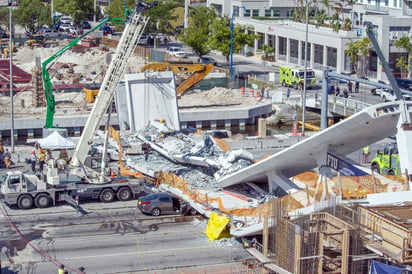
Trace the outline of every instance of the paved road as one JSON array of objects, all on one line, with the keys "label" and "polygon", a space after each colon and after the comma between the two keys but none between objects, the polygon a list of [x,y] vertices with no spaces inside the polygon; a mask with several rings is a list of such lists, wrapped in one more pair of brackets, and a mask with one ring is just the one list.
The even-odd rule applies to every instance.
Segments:
[{"label": "paved road", "polygon": [[[32,209],[24,211],[3,206],[2,210],[6,215],[0,214],[0,237],[2,273],[52,273],[56,271],[58,263],[64,263],[74,274],[80,266],[86,267],[86,273],[124,273],[138,271],[148,271],[152,273],[164,269],[171,269],[179,267],[206,266],[212,264],[224,264],[242,261],[251,257],[238,242],[232,239],[220,244],[209,241],[204,233],[206,221],[199,217],[154,217],[143,215],[135,209],[135,201],[130,201],[125,203],[117,202],[109,204],[89,203],[82,205],[90,213],[81,217],[69,206],[62,206],[46,209]],[[19,232],[15,231],[17,227]]]}]

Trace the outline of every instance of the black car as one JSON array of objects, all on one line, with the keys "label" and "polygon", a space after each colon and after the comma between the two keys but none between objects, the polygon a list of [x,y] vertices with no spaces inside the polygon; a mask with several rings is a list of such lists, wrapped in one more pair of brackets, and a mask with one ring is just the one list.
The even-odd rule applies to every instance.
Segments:
[{"label": "black car", "polygon": [[410,90],[412,90],[412,81],[411,79],[401,78],[397,78],[394,80],[396,80],[398,84],[401,89]]},{"label": "black car", "polygon": [[81,27],[84,29],[91,29],[91,24],[87,21],[82,21],[81,23]]}]

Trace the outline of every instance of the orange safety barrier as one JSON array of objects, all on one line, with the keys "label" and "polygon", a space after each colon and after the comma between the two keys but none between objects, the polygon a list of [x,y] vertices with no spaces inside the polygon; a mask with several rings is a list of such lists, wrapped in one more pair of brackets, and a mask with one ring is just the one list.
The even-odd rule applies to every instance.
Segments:
[{"label": "orange safety barrier", "polygon": [[241,87],[240,89],[240,93],[241,95],[245,95],[245,87]]}]

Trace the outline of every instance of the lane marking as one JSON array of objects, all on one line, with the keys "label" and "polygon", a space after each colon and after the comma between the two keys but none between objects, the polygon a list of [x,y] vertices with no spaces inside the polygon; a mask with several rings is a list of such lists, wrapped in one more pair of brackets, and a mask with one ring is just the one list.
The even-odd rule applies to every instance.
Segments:
[{"label": "lane marking", "polygon": [[139,255],[150,254],[166,252],[172,252],[189,250],[200,249],[210,249],[211,245],[209,245],[205,246],[189,247],[181,248],[167,249],[151,251],[143,251],[124,253],[116,253],[101,255],[103,254],[98,255],[88,256],[83,256],[66,258],[64,259],[68,260],[75,260],[88,258],[89,259],[105,257],[121,256],[132,255]]}]

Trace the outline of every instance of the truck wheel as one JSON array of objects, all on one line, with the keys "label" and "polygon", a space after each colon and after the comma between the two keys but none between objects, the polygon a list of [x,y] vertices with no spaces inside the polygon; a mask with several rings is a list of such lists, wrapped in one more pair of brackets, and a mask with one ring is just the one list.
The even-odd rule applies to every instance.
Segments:
[{"label": "truck wheel", "polygon": [[132,199],[132,194],[131,190],[127,187],[121,187],[117,193],[117,196],[118,200],[123,201],[127,201]]},{"label": "truck wheel", "polygon": [[395,172],[392,170],[390,170],[390,172],[389,170],[387,174],[390,175],[395,175]]},{"label": "truck wheel", "polygon": [[158,208],[154,208],[153,210],[152,208],[151,215],[154,216],[160,216],[161,214],[161,210]]},{"label": "truck wheel", "polygon": [[36,207],[41,208],[45,208],[49,207],[50,203],[50,197],[46,194],[43,193],[38,195],[37,196],[34,201]]},{"label": "truck wheel", "polygon": [[372,167],[373,172],[379,174],[380,173],[379,166],[377,164],[373,164]]},{"label": "truck wheel", "polygon": [[105,203],[108,203],[113,201],[115,197],[115,195],[112,189],[104,189],[100,194],[100,200]]},{"label": "truck wheel", "polygon": [[17,203],[19,208],[22,209],[28,209],[32,208],[33,204],[33,200],[32,196],[28,195],[23,195],[21,196],[20,196]]}]

